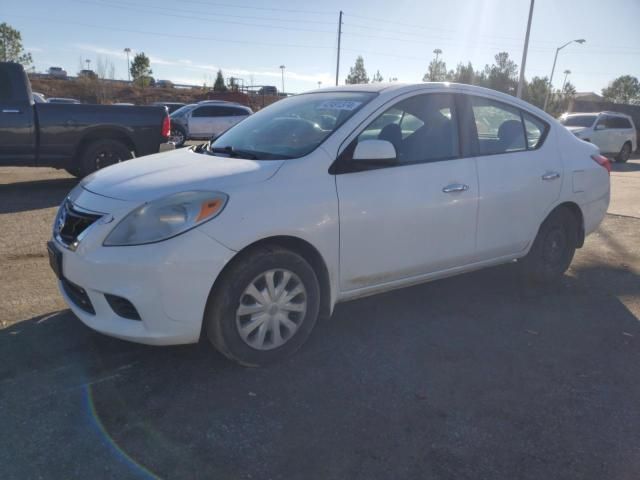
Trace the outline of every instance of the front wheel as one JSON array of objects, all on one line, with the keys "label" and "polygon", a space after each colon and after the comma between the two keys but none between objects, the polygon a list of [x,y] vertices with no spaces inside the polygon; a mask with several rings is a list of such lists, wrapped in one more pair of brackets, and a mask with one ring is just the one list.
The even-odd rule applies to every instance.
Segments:
[{"label": "front wheel", "polygon": [[520,261],[522,272],[526,280],[536,283],[549,283],[559,280],[568,268],[575,253],[578,236],[578,225],[575,217],[572,212],[565,208],[560,208],[551,213],[541,226],[529,253]]},{"label": "front wheel", "polygon": [[236,261],[219,279],[217,287],[210,296],[205,313],[204,323],[209,340],[225,356],[245,366],[261,366],[281,359],[295,352],[308,338],[318,318],[320,299],[320,290],[317,277],[313,269],[305,259],[296,253],[276,246],[257,248]]},{"label": "front wheel", "polygon": [[629,159],[631,155],[631,144],[628,142],[626,142],[619,153],[616,157],[616,161],[622,163],[626,163]]}]

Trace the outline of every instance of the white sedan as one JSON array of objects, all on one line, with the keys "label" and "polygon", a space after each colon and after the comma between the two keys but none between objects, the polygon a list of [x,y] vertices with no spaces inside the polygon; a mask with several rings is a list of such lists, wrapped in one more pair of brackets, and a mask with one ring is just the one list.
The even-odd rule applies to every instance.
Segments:
[{"label": "white sedan", "polygon": [[592,145],[578,139],[544,112],[515,98],[476,86],[434,84],[345,86],[289,97],[264,109],[227,131],[210,145],[144,157],[106,168],[86,178],[71,192],[59,210],[48,246],[51,264],[58,277],[60,290],[73,312],[92,329],[123,339],[157,345],[193,343],[205,334],[220,352],[243,365],[262,365],[296,351],[309,336],[318,318],[329,316],[338,302],[517,260],[529,281],[546,282],[561,278],[584,239],[601,223],[609,203],[609,161]]}]

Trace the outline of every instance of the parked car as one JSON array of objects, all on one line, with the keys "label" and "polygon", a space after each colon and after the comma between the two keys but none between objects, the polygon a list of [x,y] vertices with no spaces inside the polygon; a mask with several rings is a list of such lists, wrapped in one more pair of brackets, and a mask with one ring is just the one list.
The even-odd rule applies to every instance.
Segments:
[{"label": "parked car", "polygon": [[619,112],[599,112],[597,113],[566,113],[560,119],[562,124],[579,138],[592,143],[599,147],[600,151],[605,155],[614,157],[617,162],[626,162],[637,147],[637,134],[635,125],[631,117]]},{"label": "parked car", "polygon": [[82,69],[78,74],[79,78],[96,79],[98,78],[96,73],[92,70],[88,69]]},{"label": "parked car", "polygon": [[64,169],[76,176],[84,176],[104,166],[130,159],[133,155],[141,156],[172,148],[173,144],[166,144],[170,129],[170,122],[166,109],[157,107],[132,107],[126,108],[103,105],[76,105],[35,102],[30,88],[29,81],[21,65],[14,63],[0,63],[0,161],[0,165],[33,166],[47,166]]},{"label": "parked car", "polygon": [[257,93],[260,95],[276,96],[278,95],[278,91],[276,87],[274,86],[263,86],[258,89]]},{"label": "parked car", "polygon": [[118,102],[113,104],[113,105],[120,106],[135,106],[135,104],[126,102]]},{"label": "parked car", "polygon": [[172,82],[169,80],[156,80],[154,86],[157,88],[173,88],[174,86],[173,82]]},{"label": "parked car", "polygon": [[[75,314],[89,327],[117,338],[157,345],[193,343],[205,334],[220,352],[243,365],[262,365],[292,353],[308,338],[319,316],[330,316],[335,303],[516,260],[524,277],[533,282],[550,282],[561,278],[584,240],[601,222],[609,205],[609,161],[592,145],[579,140],[545,112],[513,97],[475,86],[440,83],[413,85],[355,85],[326,89],[283,99],[246,119],[206,146],[180,150],[108,167],[75,188],[57,213],[49,252],[63,297]],[[321,128],[319,118],[335,119]],[[480,135],[476,122],[487,125]]]},{"label": "parked car", "polygon": [[198,103],[185,106],[175,111],[171,114],[172,127],[171,132],[171,140],[178,147],[182,146],[188,140],[207,140],[220,134],[246,118],[253,113],[249,107],[236,103],[221,101],[204,101]]},{"label": "parked car", "polygon": [[48,69],[48,74],[52,77],[60,79],[66,79],[67,77],[67,72],[61,67],[60,67],[53,66]]},{"label": "parked car", "polygon": [[177,110],[185,105],[184,103],[176,102],[154,102],[150,105],[159,106],[165,106],[170,114]]},{"label": "parked car", "polygon": [[48,103],[69,104],[81,104],[80,100],[70,98],[54,97],[50,97],[47,101]]}]

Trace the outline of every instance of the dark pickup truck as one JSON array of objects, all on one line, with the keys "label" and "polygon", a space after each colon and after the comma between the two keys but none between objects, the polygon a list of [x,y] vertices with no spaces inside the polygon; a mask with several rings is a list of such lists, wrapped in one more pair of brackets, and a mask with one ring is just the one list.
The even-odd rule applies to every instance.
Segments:
[{"label": "dark pickup truck", "polygon": [[0,165],[25,166],[47,166],[64,169],[76,176],[84,176],[106,166],[131,158],[159,152],[174,145],[166,143],[170,132],[170,121],[166,108],[159,106],[122,106],[34,103],[29,80],[21,65],[14,63],[0,62]]}]

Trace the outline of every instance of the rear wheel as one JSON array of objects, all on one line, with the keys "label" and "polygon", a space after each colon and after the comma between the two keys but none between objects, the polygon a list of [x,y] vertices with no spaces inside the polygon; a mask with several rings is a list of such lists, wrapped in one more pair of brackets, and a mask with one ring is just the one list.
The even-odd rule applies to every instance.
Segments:
[{"label": "rear wheel", "polygon": [[86,147],[81,156],[78,170],[81,176],[86,176],[100,169],[132,158],[131,152],[125,144],[116,140],[106,139],[104,140],[98,140],[91,143]]},{"label": "rear wheel", "polygon": [[626,142],[619,153],[616,157],[616,161],[622,163],[626,163],[629,159],[632,152],[631,153],[632,148],[630,143]]},{"label": "rear wheel", "polygon": [[520,261],[522,272],[526,280],[536,283],[547,283],[559,280],[568,268],[575,253],[578,236],[578,223],[572,212],[565,208],[560,208],[551,213],[541,226],[529,253]]},{"label": "rear wheel", "polygon": [[274,246],[256,249],[239,259],[218,282],[218,287],[209,298],[204,319],[207,335],[213,345],[227,357],[245,366],[260,366],[276,361],[295,352],[308,338],[318,318],[320,299],[320,288],[315,272],[305,259],[294,252]]}]

